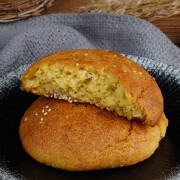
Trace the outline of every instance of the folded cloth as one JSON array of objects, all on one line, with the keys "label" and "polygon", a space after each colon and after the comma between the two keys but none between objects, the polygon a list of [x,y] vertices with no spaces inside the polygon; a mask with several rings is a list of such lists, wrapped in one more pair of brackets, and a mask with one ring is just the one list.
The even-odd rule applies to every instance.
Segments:
[{"label": "folded cloth", "polygon": [[158,28],[146,21],[125,15],[104,14],[98,13],[88,13],[86,14],[57,14],[32,18],[11,23],[6,23],[0,24],[0,76],[17,68],[22,65],[32,63],[46,55],[54,52],[71,49],[106,49],[115,51],[121,53],[145,57],[171,65],[176,67],[180,67],[180,49],[175,46]]}]

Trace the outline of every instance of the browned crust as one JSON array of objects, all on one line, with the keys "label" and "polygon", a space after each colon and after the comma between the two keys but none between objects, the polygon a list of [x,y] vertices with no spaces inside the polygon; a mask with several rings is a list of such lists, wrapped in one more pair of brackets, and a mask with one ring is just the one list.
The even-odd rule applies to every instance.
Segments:
[{"label": "browned crust", "polygon": [[[135,101],[137,101],[146,114],[146,118],[145,122],[151,126],[155,126],[159,120],[163,112],[163,98],[160,90],[155,80],[140,66],[131,60],[127,58],[112,51],[100,50],[70,50],[68,51],[64,51],[51,54],[43,58],[32,65],[25,73],[22,77],[22,82],[21,89],[30,92],[37,94],[42,95],[42,94],[36,92],[31,89],[26,88],[23,83],[23,81],[28,73],[32,73],[39,69],[41,66],[46,65],[56,64],[57,66],[73,68],[78,68],[76,69],[87,67],[92,67],[98,70],[103,70],[107,72],[112,74],[115,78],[119,79],[121,82],[130,93]],[[76,66],[77,62],[79,65],[78,67]]]},{"label": "browned crust", "polygon": [[128,121],[123,118],[114,115],[110,112],[100,109],[93,105],[87,104],[69,103],[66,101],[53,99],[53,98],[40,97],[31,105],[22,118],[19,129],[20,137],[24,148],[28,154],[38,161],[54,167],[74,171],[90,170],[97,169],[112,168],[121,166],[129,166],[142,161],[150,157],[158,147],[160,139],[164,136],[168,123],[168,121],[163,113],[163,115],[157,126],[152,127],[136,122]]}]

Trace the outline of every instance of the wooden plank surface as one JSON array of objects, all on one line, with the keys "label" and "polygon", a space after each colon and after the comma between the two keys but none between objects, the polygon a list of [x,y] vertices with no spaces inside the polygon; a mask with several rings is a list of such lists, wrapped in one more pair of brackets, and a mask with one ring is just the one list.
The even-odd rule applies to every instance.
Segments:
[{"label": "wooden plank surface", "polygon": [[[166,18],[158,20],[151,22],[152,23],[160,29],[168,36],[171,41],[180,47],[180,15],[177,15],[177,16]],[[88,3],[90,1],[88,0],[54,0],[53,5],[49,8],[42,12],[41,15],[51,14],[56,13],[76,13],[78,8]]]},{"label": "wooden plank surface", "polygon": [[171,17],[158,20],[157,20],[153,22],[151,22],[155,25],[165,33],[169,38],[173,42],[180,47],[180,15],[172,17]]}]

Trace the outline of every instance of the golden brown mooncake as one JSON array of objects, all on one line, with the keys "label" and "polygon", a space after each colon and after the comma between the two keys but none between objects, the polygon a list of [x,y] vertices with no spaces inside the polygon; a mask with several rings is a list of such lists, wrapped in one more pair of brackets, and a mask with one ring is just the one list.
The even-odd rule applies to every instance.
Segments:
[{"label": "golden brown mooncake", "polygon": [[143,68],[131,60],[123,56],[111,51],[101,50],[72,50],[68,51],[63,51],[48,55],[35,63],[23,74],[21,79],[22,81],[21,89],[40,95],[68,100],[70,102],[81,102],[94,104],[101,108],[105,108],[109,111],[113,111],[120,116],[125,117],[130,120],[133,119],[137,119],[151,126],[155,126],[158,122],[163,112],[163,98],[160,89],[155,81]]},{"label": "golden brown mooncake", "polygon": [[19,129],[20,138],[25,151],[37,161],[53,167],[73,171],[79,171],[103,169],[124,166],[129,166],[145,160],[150,157],[159,146],[159,142],[165,135],[168,121],[163,113],[157,125],[153,127],[134,121],[128,121],[122,117],[116,116],[111,112],[106,111],[99,108],[94,105],[75,103],[68,103],[68,101],[60,100],[52,98],[40,97],[29,107],[22,118]]}]

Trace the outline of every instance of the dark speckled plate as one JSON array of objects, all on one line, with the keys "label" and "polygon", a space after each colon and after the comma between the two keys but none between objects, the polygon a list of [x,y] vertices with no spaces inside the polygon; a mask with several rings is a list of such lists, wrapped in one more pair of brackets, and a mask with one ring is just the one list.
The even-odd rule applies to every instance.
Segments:
[{"label": "dark speckled plate", "polygon": [[143,162],[133,166],[106,170],[83,172],[70,172],[52,168],[39,163],[32,159],[22,148],[18,133],[18,128],[20,120],[25,111],[28,107],[37,97],[29,93],[23,92],[19,90],[20,82],[20,76],[28,66],[23,66],[15,71],[8,74],[1,78],[0,79],[0,134],[0,179],[17,179],[40,180],[58,180],[93,179],[101,179],[105,180],[107,179],[140,180],[149,180],[180,179],[180,115],[179,117],[180,109],[180,70],[174,68],[161,63],[158,63],[148,59],[140,57],[128,56],[129,57],[144,67],[157,81],[162,91],[165,102],[165,113],[169,120],[169,125],[166,137],[160,142],[160,146],[156,151],[153,156]]}]

